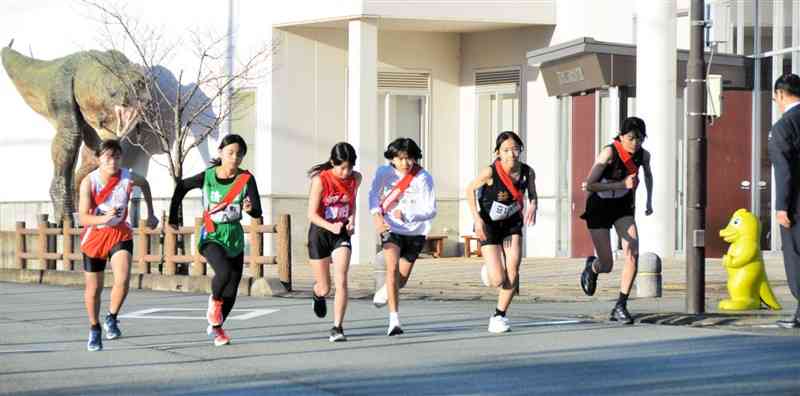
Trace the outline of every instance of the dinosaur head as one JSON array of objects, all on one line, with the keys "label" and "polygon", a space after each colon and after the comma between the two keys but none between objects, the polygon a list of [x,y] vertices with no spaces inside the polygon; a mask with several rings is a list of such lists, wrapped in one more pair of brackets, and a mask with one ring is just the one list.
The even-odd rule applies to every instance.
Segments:
[{"label": "dinosaur head", "polygon": [[147,88],[147,82],[145,74],[140,66],[130,62],[121,52],[112,50],[103,52],[99,51],[87,51],[81,62],[82,66],[78,68],[74,82],[75,98],[85,121],[97,132],[101,139],[115,138],[120,139],[130,132],[136,125],[140,118],[142,110],[150,98]]},{"label": "dinosaur head", "polygon": [[744,209],[738,209],[731,218],[728,224],[724,229],[720,230],[720,235],[726,242],[731,243],[745,239],[755,241],[760,241],[760,223],[754,214]]}]

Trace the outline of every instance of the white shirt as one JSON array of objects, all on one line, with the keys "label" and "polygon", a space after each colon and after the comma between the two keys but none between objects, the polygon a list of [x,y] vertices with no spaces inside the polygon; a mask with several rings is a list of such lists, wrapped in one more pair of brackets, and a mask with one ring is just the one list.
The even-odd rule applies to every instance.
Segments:
[{"label": "white shirt", "polygon": [[800,101],[797,101],[790,104],[785,108],[784,113],[788,112],[791,109],[797,106],[798,105],[800,105]]},{"label": "white shirt", "polygon": [[[421,169],[412,180],[409,186],[390,210],[384,216],[384,220],[390,227],[390,232],[402,235],[426,235],[430,232],[432,219],[436,216],[437,212],[434,189],[433,178],[425,169]],[[394,186],[404,177],[390,165],[385,165],[378,168],[369,193],[369,200],[370,214],[380,213],[380,204],[383,198],[391,192]],[[391,215],[396,210],[401,210],[405,221],[398,219]]]}]

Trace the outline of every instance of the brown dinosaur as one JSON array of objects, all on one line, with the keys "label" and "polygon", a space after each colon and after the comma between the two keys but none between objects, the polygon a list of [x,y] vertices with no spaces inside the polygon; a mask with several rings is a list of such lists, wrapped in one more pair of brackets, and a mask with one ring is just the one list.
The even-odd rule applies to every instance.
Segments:
[{"label": "brown dinosaur", "polygon": [[[51,149],[54,172],[49,191],[52,199],[55,218],[61,223],[64,215],[74,213],[75,207],[76,185],[97,166],[93,152],[102,140],[113,138],[121,139],[137,125],[143,100],[147,100],[145,75],[141,67],[131,62],[120,51],[83,51],[53,60],[40,60],[25,56],[12,49],[11,44],[0,51],[3,65],[9,77],[24,100],[33,110],[47,119],[56,130]],[[80,150],[81,152],[81,168],[75,172],[76,162]]]}]

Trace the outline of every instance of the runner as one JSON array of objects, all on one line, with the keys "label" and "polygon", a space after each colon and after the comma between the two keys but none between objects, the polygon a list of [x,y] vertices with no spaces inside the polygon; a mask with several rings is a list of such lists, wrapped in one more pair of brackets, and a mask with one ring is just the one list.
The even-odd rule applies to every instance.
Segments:
[{"label": "runner", "polygon": [[[490,317],[488,331],[492,333],[502,333],[510,330],[510,324],[506,314],[518,286],[523,226],[535,225],[537,209],[537,198],[535,184],[535,173],[531,167],[520,161],[523,144],[519,136],[510,130],[499,134],[496,140],[495,152],[497,159],[488,167],[483,169],[469,185],[466,191],[467,201],[473,217],[476,235],[480,238],[481,252],[485,260],[481,275],[485,285],[500,289],[494,314]],[[527,201],[523,194],[527,190]],[[476,200],[476,191],[480,197]]]},{"label": "runner", "polygon": [[219,346],[230,343],[230,338],[223,329],[222,325],[234,306],[243,270],[244,231],[240,222],[243,210],[253,218],[259,218],[262,214],[259,195],[255,179],[251,172],[238,168],[247,152],[247,146],[242,136],[231,134],[224,137],[219,146],[219,158],[212,160],[212,166],[197,175],[178,182],[171,200],[169,218],[170,226],[177,228],[178,211],[179,205],[188,191],[197,188],[202,188],[203,217],[204,222],[197,248],[214,270],[212,282],[212,293],[209,297],[207,316],[209,326],[206,333],[214,337],[214,345]]},{"label": "runner", "polygon": [[390,143],[383,155],[390,163],[378,168],[369,195],[370,210],[377,230],[381,237],[382,251],[376,259],[385,261],[386,267],[385,283],[375,294],[373,301],[377,307],[383,306],[388,300],[389,312],[389,325],[386,335],[393,336],[403,333],[399,319],[399,301],[398,290],[405,286],[410,276],[413,266],[425,244],[426,236],[431,228],[431,222],[436,214],[436,206],[433,179],[429,173],[418,164],[423,155],[418,145],[411,138],[399,138]]},{"label": "runner", "polygon": [[333,324],[329,338],[330,342],[346,341],[342,325],[347,306],[348,290],[348,272],[351,255],[351,236],[354,232],[357,191],[362,179],[361,173],[353,171],[357,158],[354,147],[344,141],[333,146],[328,160],[311,168],[308,173],[311,178],[311,186],[309,195],[308,216],[310,223],[308,235],[309,256],[314,273],[315,283],[312,291],[313,309],[318,318],[324,318],[327,312],[326,297],[330,291],[330,266],[334,264],[336,290],[335,295]]},{"label": "runner", "polygon": [[625,261],[621,279],[619,297],[608,319],[632,325],[633,319],[627,309],[627,300],[637,272],[639,249],[639,238],[634,216],[635,212],[635,193],[639,182],[638,169],[643,166],[647,195],[645,216],[652,214],[652,175],[650,165],[650,153],[641,147],[646,137],[646,127],[642,118],[630,117],[623,121],[621,131],[611,144],[605,146],[598,156],[585,183],[586,189],[590,194],[587,200],[585,213],[581,217],[586,221],[597,255],[588,257],[579,281],[583,290],[589,297],[595,293],[598,274],[611,272],[613,265],[612,249],[610,238],[610,227],[615,228],[621,242]]},{"label": "runner", "polygon": [[99,323],[99,314],[106,264],[110,260],[114,279],[108,313],[103,324],[107,339],[111,340],[122,336],[117,317],[129,290],[130,270],[133,249],[132,230],[127,220],[129,201],[133,187],[140,187],[148,209],[147,225],[151,228],[157,226],[158,221],[154,214],[151,194],[148,182],[142,177],[126,169],[120,169],[122,148],[118,140],[105,140],[95,152],[100,166],[82,180],[79,189],[79,221],[84,227],[81,243],[85,283],[84,300],[91,327],[87,347],[90,352],[102,350],[102,333]]}]

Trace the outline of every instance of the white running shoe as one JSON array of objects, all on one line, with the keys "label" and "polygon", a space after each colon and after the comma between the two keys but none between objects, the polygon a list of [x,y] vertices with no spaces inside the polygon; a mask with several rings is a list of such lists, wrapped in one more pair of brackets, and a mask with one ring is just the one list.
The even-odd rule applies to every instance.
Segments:
[{"label": "white running shoe", "polygon": [[489,333],[502,333],[510,331],[510,326],[509,321],[506,317],[494,315],[490,319],[488,329]]},{"label": "white running shoe", "polygon": [[381,288],[376,291],[373,298],[373,303],[376,308],[379,308],[384,306],[387,304],[388,296],[386,285],[384,284]]},{"label": "white running shoe", "polygon": [[487,287],[491,286],[490,285],[490,281],[488,272],[488,268],[485,263],[482,266],[480,275],[482,283]]}]

